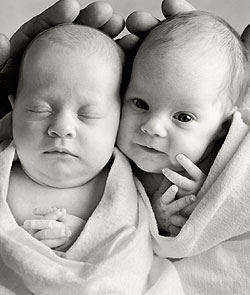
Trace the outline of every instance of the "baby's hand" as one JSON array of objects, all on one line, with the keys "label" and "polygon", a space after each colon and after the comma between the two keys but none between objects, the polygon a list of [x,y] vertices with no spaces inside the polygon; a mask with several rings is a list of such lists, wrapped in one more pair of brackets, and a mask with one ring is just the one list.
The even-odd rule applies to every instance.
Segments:
[{"label": "baby's hand", "polygon": [[56,250],[56,253],[67,250],[73,243],[79,235],[83,228],[86,222],[82,219],[76,216],[71,215],[66,213],[66,209],[60,209],[53,207],[51,208],[38,208],[34,209],[33,213],[39,217],[39,219],[27,220],[23,223],[23,228],[27,230],[32,236],[40,241],[46,245],[50,248]]},{"label": "baby's hand", "polygon": [[162,194],[161,188],[154,194],[151,200],[152,207],[156,218],[159,230],[163,231],[172,236],[177,236],[184,224],[185,224],[188,219],[180,215],[180,211],[196,201],[196,196],[192,195],[185,196],[176,200],[174,200],[178,190],[177,185],[173,185],[168,188],[166,192]]},{"label": "baby's hand", "polygon": [[178,173],[167,168],[163,169],[163,173],[166,178],[171,182],[175,184],[178,188],[178,197],[181,197],[189,195],[196,195],[198,191],[199,191],[206,178],[206,176],[198,166],[197,166],[188,158],[184,155],[180,154],[175,157],[178,162],[185,170],[188,174],[188,177],[183,176]]},{"label": "baby's hand", "polygon": [[55,248],[64,245],[68,240],[71,234],[70,228],[62,221],[66,214],[66,209],[60,209],[53,207],[49,208],[37,208],[33,210],[34,215],[36,215],[39,219],[27,220],[23,222],[23,228],[29,232],[33,237],[37,239],[50,248]]}]

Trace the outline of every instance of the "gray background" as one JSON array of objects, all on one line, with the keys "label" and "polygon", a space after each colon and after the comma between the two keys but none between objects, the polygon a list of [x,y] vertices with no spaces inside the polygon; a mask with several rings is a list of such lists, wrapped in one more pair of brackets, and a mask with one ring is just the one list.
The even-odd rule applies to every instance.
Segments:
[{"label": "gray background", "polygon": [[[16,29],[26,21],[31,18],[36,14],[38,14],[50,5],[56,2],[56,0],[0,0],[0,31],[10,37],[16,30]],[[213,12],[227,20],[240,34],[244,28],[250,21],[250,0],[190,0],[189,2],[193,4],[197,9],[205,10]],[[161,2],[160,0],[107,0],[112,6],[115,12],[118,12],[126,18],[129,13],[136,10],[142,10],[151,12],[161,20],[162,16],[160,8]],[[90,0],[78,0],[82,7],[83,7],[92,2]]]}]

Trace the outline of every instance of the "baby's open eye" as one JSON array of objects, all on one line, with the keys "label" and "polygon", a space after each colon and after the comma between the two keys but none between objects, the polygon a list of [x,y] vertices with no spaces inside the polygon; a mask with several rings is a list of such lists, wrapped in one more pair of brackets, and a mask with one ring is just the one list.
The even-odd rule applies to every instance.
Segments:
[{"label": "baby's open eye", "polygon": [[148,110],[149,108],[148,104],[144,101],[140,99],[136,98],[135,98],[131,100],[133,101],[133,102],[136,107],[141,109]]},{"label": "baby's open eye", "polygon": [[174,118],[175,119],[181,122],[186,123],[190,122],[194,119],[193,118],[190,114],[186,113],[177,113],[173,116]]}]

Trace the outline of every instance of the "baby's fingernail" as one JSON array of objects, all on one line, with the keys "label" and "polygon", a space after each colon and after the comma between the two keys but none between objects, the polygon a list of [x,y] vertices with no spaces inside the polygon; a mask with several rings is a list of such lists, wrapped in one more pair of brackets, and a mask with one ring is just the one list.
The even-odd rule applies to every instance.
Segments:
[{"label": "baby's fingernail", "polygon": [[23,227],[26,228],[30,228],[31,224],[31,222],[27,220],[26,219],[23,223]]},{"label": "baby's fingernail", "polygon": [[182,160],[183,159],[183,155],[182,154],[178,154],[176,157],[177,160]]},{"label": "baby's fingernail", "polygon": [[178,191],[178,187],[176,185],[172,185],[171,188],[172,192],[177,192]]},{"label": "baby's fingernail", "polygon": [[71,234],[70,228],[69,230],[68,228],[64,230],[64,233],[68,238]]},{"label": "baby's fingernail", "polygon": [[191,201],[195,202],[197,199],[195,195],[193,195],[190,197]]},{"label": "baby's fingernail", "polygon": [[169,169],[165,168],[163,170],[162,168],[162,173],[165,174],[167,174],[168,170]]},{"label": "baby's fingernail", "polygon": [[59,211],[59,212],[63,214],[66,214],[66,209],[62,208],[61,208],[57,210]]}]

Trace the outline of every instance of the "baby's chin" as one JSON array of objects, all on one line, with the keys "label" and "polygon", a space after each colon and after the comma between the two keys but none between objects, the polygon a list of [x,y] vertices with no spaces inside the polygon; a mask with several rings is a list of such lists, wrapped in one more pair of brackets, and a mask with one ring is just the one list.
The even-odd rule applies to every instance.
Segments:
[{"label": "baby's chin", "polygon": [[63,189],[77,187],[82,185],[82,183],[78,183],[76,180],[72,179],[72,180],[67,177],[56,178],[44,176],[40,173],[34,173],[34,171],[30,171],[29,169],[25,169],[25,168],[23,165],[22,168],[24,172],[31,180],[40,185],[58,189]]},{"label": "baby's chin", "polygon": [[140,163],[135,165],[141,170],[147,173],[156,174],[162,174],[162,170],[166,168],[170,169],[170,170],[178,172],[183,171],[183,167],[181,166],[177,163],[173,165],[174,164],[165,164],[164,166],[162,165],[148,165],[145,163]]}]

